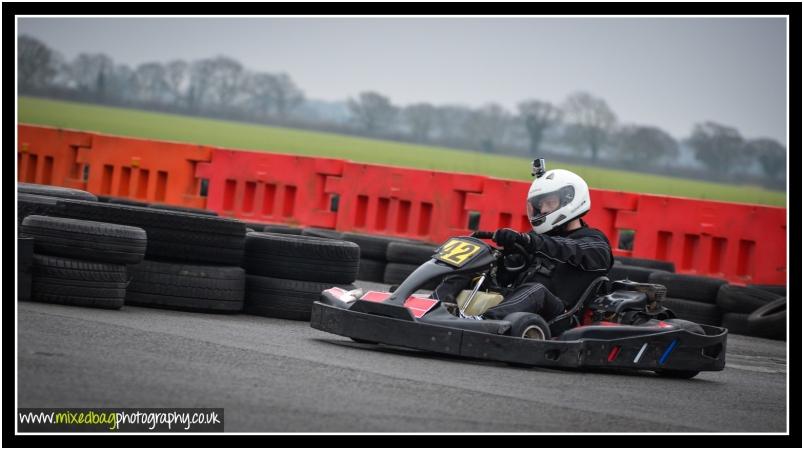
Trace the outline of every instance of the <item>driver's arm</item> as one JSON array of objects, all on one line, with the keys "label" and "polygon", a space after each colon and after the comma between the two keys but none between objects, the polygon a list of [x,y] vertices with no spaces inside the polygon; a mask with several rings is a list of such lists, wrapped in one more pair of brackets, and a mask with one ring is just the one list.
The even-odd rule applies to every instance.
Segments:
[{"label": "driver's arm", "polygon": [[577,267],[585,271],[608,271],[612,264],[611,248],[609,244],[604,238],[591,235],[575,239],[542,235],[532,232],[526,233],[530,239],[525,246],[528,251],[541,253],[551,259]]}]

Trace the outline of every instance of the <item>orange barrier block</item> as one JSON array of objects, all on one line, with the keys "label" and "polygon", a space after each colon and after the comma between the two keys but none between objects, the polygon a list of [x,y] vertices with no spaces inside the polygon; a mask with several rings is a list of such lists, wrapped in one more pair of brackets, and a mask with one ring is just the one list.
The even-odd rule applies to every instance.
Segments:
[{"label": "orange barrier block", "polygon": [[84,168],[78,160],[78,152],[92,146],[92,134],[83,132],[47,127],[24,125],[18,125],[18,181],[59,186],[80,189],[86,188]]},{"label": "orange barrier block", "polygon": [[432,242],[441,242],[450,236],[470,233],[468,226],[468,211],[466,203],[469,194],[482,192],[483,177],[474,175],[458,174],[346,162],[341,177],[328,179],[325,191],[339,197],[339,206],[336,229],[342,231],[352,231],[410,238]]},{"label": "orange barrier block", "polygon": [[639,195],[638,220],[633,221],[635,233],[633,256],[671,261],[675,262],[677,272],[725,278],[736,284],[785,284],[786,274],[786,209],[782,208],[646,195]]},{"label": "orange barrier block", "polygon": [[336,224],[336,212],[332,211],[330,194],[324,191],[328,180],[341,175],[344,161],[340,160],[258,152],[236,151],[216,149],[212,153],[211,162],[199,164],[196,170],[197,177],[209,180],[207,207],[221,215],[234,217],[253,222],[281,223],[296,226],[334,228]]},{"label": "orange barrier block", "polygon": [[526,182],[492,178],[483,178],[482,192],[476,193],[471,193],[467,195],[466,207],[470,210],[470,214],[479,214],[478,230],[493,231],[499,228],[512,228],[522,232],[526,232],[532,230],[526,211],[527,193],[531,183]]},{"label": "orange barrier block", "polygon": [[205,208],[207,199],[200,195],[200,183],[195,174],[196,165],[210,160],[212,148],[197,145],[128,138],[98,134],[93,134],[92,147],[79,150],[77,161],[89,167],[86,189],[94,194],[133,198],[141,201],[165,203],[198,208]]},{"label": "orange barrier block", "polygon": [[608,237],[614,256],[631,256],[632,251],[618,249],[619,236],[622,230],[633,230],[634,225],[631,220],[635,217],[639,196],[636,194],[624,192],[598,189],[590,189],[591,209],[583,219],[593,227],[599,229]]}]

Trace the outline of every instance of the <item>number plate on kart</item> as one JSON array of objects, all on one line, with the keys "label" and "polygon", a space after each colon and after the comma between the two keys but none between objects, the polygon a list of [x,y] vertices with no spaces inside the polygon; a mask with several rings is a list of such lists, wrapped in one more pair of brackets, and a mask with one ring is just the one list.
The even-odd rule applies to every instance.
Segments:
[{"label": "number plate on kart", "polygon": [[482,248],[479,244],[466,240],[458,238],[452,238],[440,247],[436,252],[435,259],[446,263],[456,267],[461,267],[464,265],[480,252]]}]

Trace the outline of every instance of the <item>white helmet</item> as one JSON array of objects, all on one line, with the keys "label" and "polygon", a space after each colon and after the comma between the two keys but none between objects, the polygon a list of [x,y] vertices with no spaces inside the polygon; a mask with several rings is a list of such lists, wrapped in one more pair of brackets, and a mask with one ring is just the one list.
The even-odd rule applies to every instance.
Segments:
[{"label": "white helmet", "polygon": [[[588,186],[582,178],[572,172],[561,169],[554,169],[540,175],[533,182],[529,190],[527,200],[527,214],[534,231],[539,234],[545,233],[570,221],[580,217],[590,210],[591,204]],[[544,201],[553,202],[555,210],[542,214],[542,205]]]}]

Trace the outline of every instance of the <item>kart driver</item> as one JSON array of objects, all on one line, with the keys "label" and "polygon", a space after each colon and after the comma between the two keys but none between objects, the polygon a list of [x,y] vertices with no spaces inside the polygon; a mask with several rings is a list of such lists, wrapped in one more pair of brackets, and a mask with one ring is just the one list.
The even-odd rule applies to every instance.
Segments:
[{"label": "kart driver", "polygon": [[[548,321],[572,307],[595,278],[606,275],[614,262],[609,241],[601,231],[590,227],[580,218],[590,210],[591,203],[587,184],[581,177],[567,170],[556,169],[539,173],[530,187],[527,198],[527,213],[533,230],[523,234],[509,228],[501,228],[495,231],[491,239],[500,246],[511,250],[518,243],[533,257],[532,264],[516,273],[510,273],[501,268],[488,288],[503,294],[503,299],[498,305],[487,310],[481,317],[469,316],[473,318],[502,319],[512,312],[529,312],[538,314]],[[431,297],[453,304],[457,295],[464,289],[471,289],[472,280],[466,275],[446,276]]]}]

